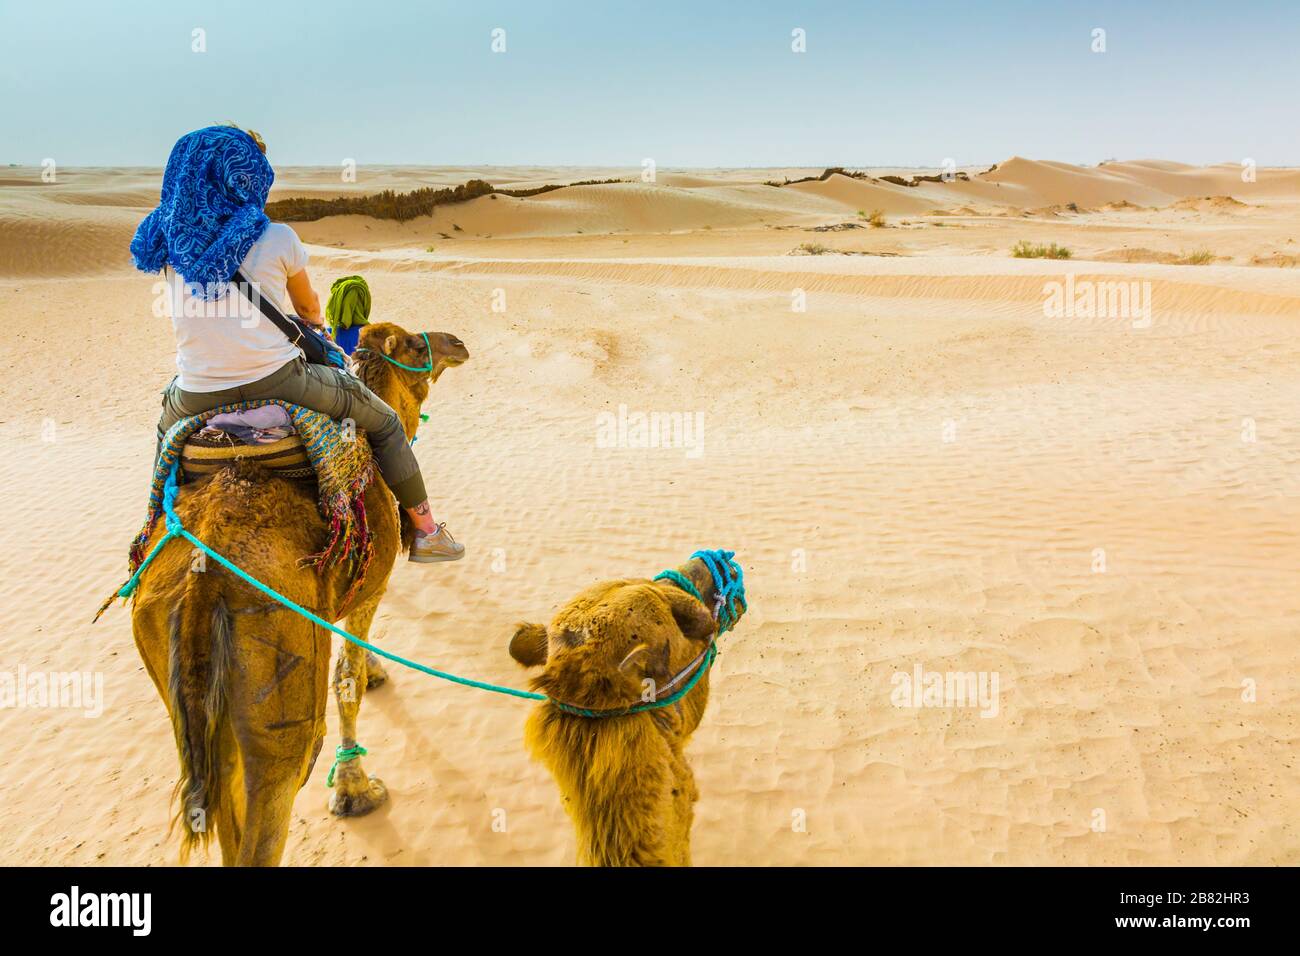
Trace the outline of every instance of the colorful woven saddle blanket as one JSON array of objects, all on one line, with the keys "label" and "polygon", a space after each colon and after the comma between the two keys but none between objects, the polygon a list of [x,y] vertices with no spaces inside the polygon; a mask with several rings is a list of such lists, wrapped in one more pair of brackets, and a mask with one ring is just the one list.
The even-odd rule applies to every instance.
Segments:
[{"label": "colorful woven saddle blanket", "polygon": [[[145,557],[145,545],[163,511],[163,489],[174,465],[178,467],[178,482],[192,481],[210,475],[242,459],[262,464],[269,475],[291,478],[316,477],[319,510],[329,526],[330,536],[325,550],[305,557],[303,562],[323,570],[345,561],[352,562],[354,576],[349,596],[359,587],[374,550],[364,508],[364,495],[375,473],[374,459],[365,435],[317,412],[279,400],[258,400],[225,405],[177,422],[166,434],[152,480],[145,524],[130,546],[130,567],[133,574]],[[274,404],[284,407],[297,433],[270,444],[249,445],[218,438],[200,438],[198,434],[212,416]]]}]

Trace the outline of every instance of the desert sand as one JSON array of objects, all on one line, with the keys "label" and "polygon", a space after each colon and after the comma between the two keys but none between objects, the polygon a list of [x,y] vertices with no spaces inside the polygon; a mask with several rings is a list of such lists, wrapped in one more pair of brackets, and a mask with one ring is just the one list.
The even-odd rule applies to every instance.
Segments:
[{"label": "desert sand", "polygon": [[[373,286],[376,318],[463,337],[472,359],[436,384],[417,448],[440,517],[469,548],[460,564],[397,567],[372,635],[395,652],[465,675],[523,687],[526,677],[505,652],[515,621],[543,620],[584,586],[604,578],[654,574],[702,547],[734,548],[747,573],[750,613],[722,642],[708,713],[689,750],[701,792],[692,846],[696,864],[1300,864],[1300,789],[1295,762],[1300,696],[1300,540],[1300,171],[1137,161],[1087,167],[1015,158],[951,182],[887,183],[935,170],[882,170],[772,187],[822,170],[660,170],[654,183],[627,169],[375,168],[342,185],[337,169],[281,169],[273,197],[362,193],[485,179],[501,187],[624,177],[527,198],[484,197],[402,224],[349,215],[299,224],[317,288],[359,271]],[[159,393],[174,372],[170,323],[152,313],[154,279],[131,270],[126,245],[159,190],[159,169],[67,169],[45,184],[37,168],[0,169],[0,309],[7,334],[0,419],[0,672],[102,674],[102,714],[35,706],[0,708],[7,772],[0,776],[0,831],[9,863],[171,865],[178,854],[167,832],[176,763],[169,722],[133,646],[128,612],[118,606],[92,627],[94,609],[126,576],[126,547],[144,515]],[[297,804],[284,863],[298,865],[570,864],[574,839],[551,778],[521,748],[526,706],[393,668],[391,684],[366,697],[360,722],[368,769],[385,779],[392,801],[369,818],[339,822],[325,811],[332,736]],[[997,674],[998,709],[895,706],[894,675],[916,669]],[[1046,287],[1068,281],[1149,283],[1150,317],[1045,314]],[[601,447],[597,417],[624,412],[703,415],[697,447]],[[1068,246],[1066,261],[1011,258],[1019,240]]]}]

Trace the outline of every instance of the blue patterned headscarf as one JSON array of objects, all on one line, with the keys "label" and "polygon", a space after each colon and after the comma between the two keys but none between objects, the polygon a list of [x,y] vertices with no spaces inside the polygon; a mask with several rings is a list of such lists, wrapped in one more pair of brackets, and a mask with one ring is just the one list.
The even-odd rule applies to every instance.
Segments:
[{"label": "blue patterned headscarf", "polygon": [[253,244],[270,224],[264,208],[275,173],[252,137],[238,128],[213,126],[185,134],[174,146],[166,166],[159,205],[138,227],[130,248],[137,269],[154,273],[169,263],[186,282],[199,286],[194,291],[206,300],[221,296]]}]

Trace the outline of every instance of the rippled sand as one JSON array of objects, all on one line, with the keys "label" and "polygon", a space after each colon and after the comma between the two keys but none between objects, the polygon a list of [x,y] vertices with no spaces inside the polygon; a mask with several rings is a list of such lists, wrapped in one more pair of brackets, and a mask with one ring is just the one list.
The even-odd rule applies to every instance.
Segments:
[{"label": "rippled sand", "polygon": [[[440,514],[470,550],[458,565],[398,566],[373,634],[393,651],[460,673],[519,686],[526,679],[505,653],[514,621],[541,618],[596,578],[655,573],[701,547],[732,547],[747,571],[751,613],[723,643],[707,715],[689,750],[701,793],[693,839],[696,864],[1262,864],[1299,862],[1297,770],[1300,469],[1300,271],[1282,266],[1297,252],[1300,172],[1269,169],[1243,184],[1239,169],[1146,162],[1087,169],[1015,159],[965,181],[907,186],[841,177],[778,188],[762,185],[810,171],[685,171],[621,185],[577,187],[529,199],[483,198],[404,225],[347,216],[301,225],[318,289],[352,271],[371,280],[378,318],[461,336],[473,358],[436,384],[417,448]],[[157,170],[70,170],[59,185],[32,184],[37,171],[9,169],[0,185],[0,309],[9,333],[0,428],[0,672],[87,671],[103,675],[102,715],[64,709],[0,708],[9,772],[0,776],[0,825],[12,864],[171,864],[177,850],[166,834],[176,764],[170,727],[118,608],[91,627],[93,609],[125,575],[126,545],[142,519],[159,392],[173,373],[170,327],[151,313],[153,279],[130,271],[124,246],[157,192]],[[372,817],[340,823],[326,813],[325,756],[297,800],[286,864],[568,864],[575,851],[555,785],[520,745],[527,706],[393,669],[393,681],[365,699],[359,733],[393,800]],[[997,675],[997,707],[895,707],[895,674],[938,671]],[[1044,315],[1046,290],[1070,273],[1074,283],[1147,282],[1151,316]],[[637,175],[628,170],[375,170],[355,190],[486,179],[502,185]],[[693,447],[600,447],[598,415],[702,414]],[[279,195],[338,192],[328,171],[283,170]],[[1019,239],[1071,247],[1070,261],[1010,259]],[[881,209],[888,227],[811,232]],[[1201,248],[1218,260],[1203,266],[1162,264]],[[828,247],[822,255],[786,255],[808,242]]]}]

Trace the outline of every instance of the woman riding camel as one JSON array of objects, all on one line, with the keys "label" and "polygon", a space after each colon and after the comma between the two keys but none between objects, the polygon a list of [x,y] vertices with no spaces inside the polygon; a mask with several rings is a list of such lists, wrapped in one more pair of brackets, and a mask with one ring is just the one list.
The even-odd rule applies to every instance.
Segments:
[{"label": "woman riding camel", "polygon": [[306,270],[308,252],[288,225],[270,222],[264,208],[274,176],[260,136],[233,127],[209,127],[186,134],[174,145],[164,175],[160,204],[139,226],[130,247],[136,267],[148,273],[164,272],[168,285],[168,304],[176,336],[178,374],[163,392],[158,444],[176,421],[230,403],[277,398],[341,420],[349,419],[366,432],[383,478],[417,529],[409,560],[422,563],[461,559],[465,551],[433,517],[420,470],[396,413],[353,375],[332,367],[307,363],[298,347],[271,321],[246,321],[240,291],[230,283],[238,270],[284,313],[292,312],[317,328],[322,324],[320,302]]}]

